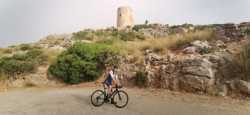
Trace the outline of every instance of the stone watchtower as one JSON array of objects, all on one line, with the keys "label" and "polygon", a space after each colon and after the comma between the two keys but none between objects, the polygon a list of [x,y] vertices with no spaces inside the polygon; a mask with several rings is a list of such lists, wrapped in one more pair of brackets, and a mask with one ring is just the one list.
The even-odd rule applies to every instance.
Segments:
[{"label": "stone watchtower", "polygon": [[129,7],[128,7],[122,6],[124,7],[119,7],[117,13],[117,29],[124,29],[129,26],[132,27],[134,23],[132,12],[132,9]]}]

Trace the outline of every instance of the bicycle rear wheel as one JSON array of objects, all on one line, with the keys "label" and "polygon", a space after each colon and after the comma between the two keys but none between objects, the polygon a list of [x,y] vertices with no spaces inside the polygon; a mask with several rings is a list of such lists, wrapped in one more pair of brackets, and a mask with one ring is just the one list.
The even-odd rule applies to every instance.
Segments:
[{"label": "bicycle rear wheel", "polygon": [[128,95],[125,91],[121,90],[119,91],[114,95],[113,100],[115,103],[114,105],[119,108],[124,108],[128,103],[129,99]]},{"label": "bicycle rear wheel", "polygon": [[97,90],[93,92],[91,96],[91,102],[94,106],[98,107],[104,104],[105,100],[105,95],[104,91],[100,90]]}]

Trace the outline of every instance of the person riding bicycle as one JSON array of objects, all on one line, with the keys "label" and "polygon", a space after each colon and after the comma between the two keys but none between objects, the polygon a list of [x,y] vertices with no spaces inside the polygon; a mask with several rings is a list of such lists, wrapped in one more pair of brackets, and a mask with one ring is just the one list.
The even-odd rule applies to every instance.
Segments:
[{"label": "person riding bicycle", "polygon": [[[118,75],[117,77],[116,72],[117,66],[114,66],[108,73],[108,74],[105,80],[104,81],[104,82],[108,88],[108,97],[110,97],[112,93],[112,86],[115,85],[119,85],[118,79]],[[111,99],[111,103],[115,103],[112,98]]]}]

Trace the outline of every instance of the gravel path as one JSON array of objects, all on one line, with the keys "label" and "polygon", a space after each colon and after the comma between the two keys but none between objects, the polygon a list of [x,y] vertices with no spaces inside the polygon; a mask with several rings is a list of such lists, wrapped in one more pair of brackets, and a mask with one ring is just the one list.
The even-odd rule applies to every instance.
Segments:
[{"label": "gravel path", "polygon": [[97,88],[69,88],[47,89],[40,89],[35,88],[31,89],[25,89],[9,91],[9,92],[0,93],[0,115],[250,115],[250,101],[227,99],[213,97],[192,95],[193,94],[182,94],[180,93],[157,90],[158,91],[147,89],[148,90],[134,89],[126,89],[130,97],[130,101],[127,107],[123,109],[119,109],[114,106],[110,104],[105,104],[100,107],[94,107],[90,104],[90,100],[89,95]]}]

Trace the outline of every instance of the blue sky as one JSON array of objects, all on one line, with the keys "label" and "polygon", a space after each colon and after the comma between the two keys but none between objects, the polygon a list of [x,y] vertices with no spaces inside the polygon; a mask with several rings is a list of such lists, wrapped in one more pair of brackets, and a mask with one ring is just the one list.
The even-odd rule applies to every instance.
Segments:
[{"label": "blue sky", "polygon": [[185,23],[200,24],[223,23],[230,22],[238,23],[244,21],[250,21],[250,0],[0,0],[0,47],[5,47],[14,44],[30,42],[34,42],[50,34],[71,33],[86,28],[99,28],[116,25],[116,9],[120,6],[129,6],[133,9],[135,22],[136,24],[142,23],[146,20],[153,22],[168,24],[181,24]]}]

